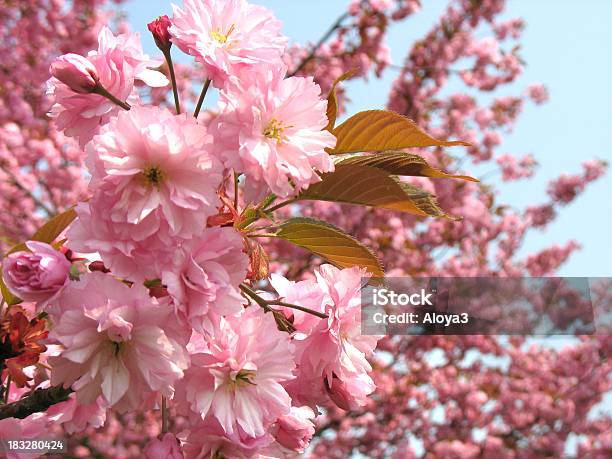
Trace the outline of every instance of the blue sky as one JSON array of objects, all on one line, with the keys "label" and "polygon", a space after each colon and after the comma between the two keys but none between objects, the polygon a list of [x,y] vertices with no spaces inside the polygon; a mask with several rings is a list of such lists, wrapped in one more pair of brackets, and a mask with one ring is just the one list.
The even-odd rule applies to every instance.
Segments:
[{"label": "blue sky", "polygon": [[[564,172],[578,172],[582,161],[596,156],[612,163],[612,55],[606,47],[609,40],[608,21],[612,14],[612,2],[585,0],[578,2],[567,0],[509,0],[504,16],[508,18],[520,16],[526,20],[527,26],[523,36],[521,53],[527,64],[524,74],[513,84],[505,87],[497,94],[521,94],[529,82],[544,82],[550,90],[551,100],[543,106],[527,105],[512,133],[505,137],[498,153],[533,154],[540,164],[535,179],[500,186],[500,200],[518,208],[546,201],[545,189],[547,181]],[[612,180],[609,174],[591,186],[572,204],[563,209],[555,223],[544,232],[536,232],[528,237],[521,253],[531,253],[550,244],[575,239],[583,246],[559,272],[566,276],[612,276],[612,243]],[[259,0],[255,2],[271,8],[285,24],[284,32],[292,41],[301,43],[318,40],[337,16],[345,10],[348,0]],[[414,41],[424,35],[445,8],[447,0],[422,0],[423,10],[390,30],[389,43],[395,64],[401,64],[406,52]],[[160,14],[171,14],[170,2],[166,0],[133,0],[124,5],[133,30],[141,32],[145,50],[151,54],[158,53],[146,28],[146,23]],[[366,83],[351,83],[348,88],[353,102],[349,108],[351,114],[362,109],[384,107],[391,83],[397,72],[389,69],[382,79],[373,79]]]}]

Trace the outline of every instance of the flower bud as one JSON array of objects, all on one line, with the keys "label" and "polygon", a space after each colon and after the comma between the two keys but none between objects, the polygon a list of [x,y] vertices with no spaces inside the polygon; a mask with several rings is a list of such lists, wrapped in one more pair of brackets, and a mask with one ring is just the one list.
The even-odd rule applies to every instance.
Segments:
[{"label": "flower bud", "polygon": [[50,74],[77,93],[92,93],[99,83],[99,77],[96,69],[92,63],[86,58],[77,54],[69,53],[56,58],[50,67]]},{"label": "flower bud", "polygon": [[11,293],[26,301],[40,302],[48,300],[54,295],[69,281],[69,277],[71,265],[64,255],[46,243],[29,241],[25,244],[32,252],[22,251],[9,254],[3,261],[3,278]]},{"label": "flower bud", "polygon": [[315,431],[314,425],[311,420],[315,417],[314,413],[311,408],[305,406],[301,407],[291,407],[290,413],[279,418],[277,422],[278,430],[275,436],[277,442],[284,447],[297,452],[302,453],[307,447]]},{"label": "flower bud", "polygon": [[171,25],[172,25],[171,21],[167,15],[163,15],[151,22],[147,25],[148,29],[152,34],[154,38],[156,44],[159,49],[163,52],[167,52],[172,45],[171,36],[168,30]]},{"label": "flower bud", "polygon": [[348,391],[347,385],[334,374],[334,375],[330,384],[326,378],[324,382],[326,390],[330,398],[337,406],[343,410],[348,411],[352,409],[352,397],[349,390]]}]

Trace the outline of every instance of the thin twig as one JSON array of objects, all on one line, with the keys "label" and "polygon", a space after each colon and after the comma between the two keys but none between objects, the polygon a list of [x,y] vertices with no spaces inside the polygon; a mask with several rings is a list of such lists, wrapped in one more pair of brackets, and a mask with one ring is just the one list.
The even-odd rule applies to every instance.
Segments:
[{"label": "thin twig", "polygon": [[197,118],[199,114],[205,97],[211,82],[212,81],[208,78],[207,78],[198,100],[193,116]]},{"label": "thin twig", "polygon": [[9,394],[10,390],[11,382],[12,380],[10,374],[7,378],[6,384],[6,388],[4,394],[4,404],[8,403]]},{"label": "thin twig", "polygon": [[289,303],[284,302],[280,300],[266,300],[257,294],[255,291],[245,284],[240,284],[240,289],[247,295],[251,298],[260,306],[266,310],[271,311],[275,311],[269,306],[273,305],[277,305],[286,307],[298,310],[314,315],[323,319],[329,318],[326,314],[301,306]]},{"label": "thin twig", "polygon": [[342,24],[345,19],[351,15],[347,12],[342,14],[321,38],[312,49],[308,56],[302,60],[295,70],[288,74],[288,77],[294,76],[302,70],[306,64],[312,60],[316,55],[319,49],[331,36]]},{"label": "thin twig", "polygon": [[0,169],[7,174],[14,185],[32,199],[35,204],[39,207],[46,213],[48,217],[53,217],[55,214],[51,209],[38,198],[28,189],[18,181],[16,177],[2,165],[0,165]]},{"label": "thin twig", "polygon": [[328,318],[328,315],[299,305],[293,304],[278,300],[273,300],[268,302],[269,305],[277,305],[282,306],[293,309],[299,310],[303,312],[311,314],[323,319]]}]

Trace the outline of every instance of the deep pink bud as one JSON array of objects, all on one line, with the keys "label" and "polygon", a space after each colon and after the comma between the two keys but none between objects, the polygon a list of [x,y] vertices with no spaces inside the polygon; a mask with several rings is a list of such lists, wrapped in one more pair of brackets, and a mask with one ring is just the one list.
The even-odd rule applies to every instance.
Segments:
[{"label": "deep pink bud", "polygon": [[344,410],[348,411],[352,409],[351,402],[352,398],[350,393],[345,383],[341,380],[334,374],[333,378],[330,384],[326,378],[324,382],[326,390],[331,400],[340,408]]},{"label": "deep pink bud", "polygon": [[96,69],[92,63],[86,58],[77,54],[69,53],[56,58],[50,67],[50,74],[77,93],[90,93],[96,88],[99,82],[99,77]]},{"label": "deep pink bud", "polygon": [[167,15],[163,15],[151,22],[147,25],[149,30],[152,34],[154,38],[155,42],[159,49],[164,52],[169,50],[172,44],[171,40],[171,36],[168,30],[172,24],[170,19]]}]

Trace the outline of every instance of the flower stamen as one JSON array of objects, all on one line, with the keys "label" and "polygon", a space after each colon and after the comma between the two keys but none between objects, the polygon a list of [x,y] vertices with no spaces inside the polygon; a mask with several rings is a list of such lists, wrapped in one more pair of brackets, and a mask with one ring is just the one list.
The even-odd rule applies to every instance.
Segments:
[{"label": "flower stamen", "polygon": [[163,180],[164,176],[163,171],[159,167],[155,166],[147,167],[143,170],[143,175],[145,182],[148,186],[153,186],[158,188]]},{"label": "flower stamen", "polygon": [[211,37],[216,41],[222,44],[225,44],[228,40],[230,36],[235,29],[235,24],[232,24],[229,29],[226,33],[221,32],[220,30],[216,30],[211,32]]},{"label": "flower stamen", "polygon": [[253,370],[248,370],[242,369],[237,373],[235,378],[235,382],[234,382],[237,387],[243,387],[247,385],[255,385],[253,379],[257,373]]},{"label": "flower stamen", "polygon": [[270,139],[275,139],[279,145],[283,142],[284,138],[283,133],[286,128],[290,128],[292,126],[285,126],[282,122],[277,120],[278,119],[272,118],[264,130],[263,133],[264,136]]}]

